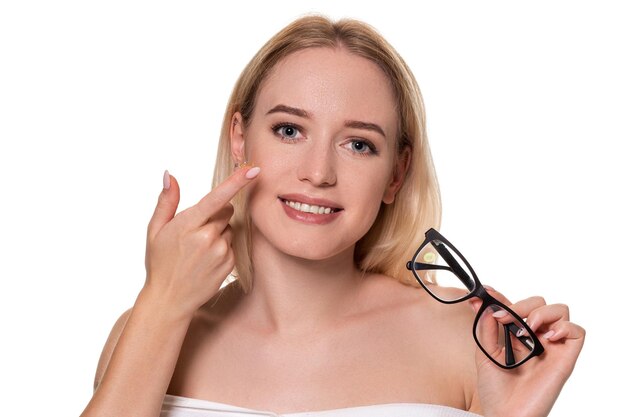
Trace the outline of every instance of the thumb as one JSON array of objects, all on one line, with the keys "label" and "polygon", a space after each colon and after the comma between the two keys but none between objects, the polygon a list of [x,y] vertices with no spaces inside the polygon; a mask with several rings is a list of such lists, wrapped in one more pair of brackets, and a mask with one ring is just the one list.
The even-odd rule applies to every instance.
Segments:
[{"label": "thumb", "polygon": [[180,189],[177,180],[166,170],[163,177],[163,188],[158,198],[158,201],[152,217],[148,226],[148,240],[153,240],[156,235],[175,215],[180,199]]}]

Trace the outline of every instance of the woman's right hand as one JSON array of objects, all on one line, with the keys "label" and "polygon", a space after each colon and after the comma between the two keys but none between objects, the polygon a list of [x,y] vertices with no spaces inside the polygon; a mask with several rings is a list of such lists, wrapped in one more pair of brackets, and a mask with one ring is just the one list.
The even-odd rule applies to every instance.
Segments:
[{"label": "woman's right hand", "polygon": [[164,187],[159,197],[156,208],[148,226],[145,263],[147,275],[142,293],[149,294],[150,298],[177,310],[182,315],[189,316],[216,294],[224,280],[234,267],[235,260],[232,246],[233,233],[229,222],[234,210],[229,201],[257,176],[260,167],[238,169],[231,176],[201,199],[198,203],[177,214],[176,213],[180,198],[180,190],[176,179],[165,172],[164,177]]}]

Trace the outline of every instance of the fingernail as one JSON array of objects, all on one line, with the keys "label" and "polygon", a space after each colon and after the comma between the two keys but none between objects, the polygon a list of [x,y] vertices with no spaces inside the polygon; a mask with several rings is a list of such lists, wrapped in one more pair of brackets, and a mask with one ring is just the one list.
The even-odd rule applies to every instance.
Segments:
[{"label": "fingernail", "polygon": [[252,179],[256,177],[259,173],[261,169],[260,167],[253,167],[246,172],[245,177],[249,179]]},{"label": "fingernail", "polygon": [[517,337],[520,337],[526,334],[526,332],[525,328],[521,328],[516,334]]},{"label": "fingernail", "polygon": [[163,189],[167,190],[169,189],[171,184],[170,180],[170,176],[168,170],[166,170],[164,171],[163,180]]},{"label": "fingernail", "polygon": [[492,287],[487,285],[483,285],[483,287],[487,290],[494,291],[496,290]]},{"label": "fingernail", "polygon": [[495,312],[491,315],[495,318],[502,318],[506,316],[507,316],[508,313],[504,310],[500,310]]},{"label": "fingernail", "polygon": [[543,335],[543,339],[548,339],[554,335],[555,333],[555,331],[553,330],[551,330],[549,331]]}]

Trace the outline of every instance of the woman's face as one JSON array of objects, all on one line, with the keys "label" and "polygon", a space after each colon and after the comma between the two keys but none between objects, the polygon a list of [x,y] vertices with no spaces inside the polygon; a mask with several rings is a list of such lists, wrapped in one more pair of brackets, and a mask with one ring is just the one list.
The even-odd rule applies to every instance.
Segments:
[{"label": "woman's face", "polygon": [[259,91],[254,111],[247,127],[242,131],[240,118],[231,133],[233,152],[237,161],[247,160],[261,167],[262,171],[249,193],[249,210],[253,227],[253,239],[263,238],[284,253],[307,259],[326,259],[352,249],[356,242],[370,229],[376,218],[382,201],[391,203],[403,177],[403,169],[396,167],[396,140],[398,120],[393,92],[386,75],[373,63],[339,48],[310,48],[290,55],[275,66]]}]

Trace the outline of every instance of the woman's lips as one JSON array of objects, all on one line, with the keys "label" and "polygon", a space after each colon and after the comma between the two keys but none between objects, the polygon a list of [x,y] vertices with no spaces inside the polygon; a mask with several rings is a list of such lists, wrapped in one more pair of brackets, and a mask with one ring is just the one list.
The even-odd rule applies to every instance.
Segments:
[{"label": "woman's lips", "polygon": [[339,204],[330,200],[321,198],[313,197],[302,194],[285,194],[277,196],[280,200],[285,201],[296,203],[305,204],[309,206],[316,206],[320,207],[330,208],[334,211],[339,211],[343,209]]},{"label": "woman's lips", "polygon": [[287,215],[292,219],[311,224],[326,224],[331,222],[337,218],[343,210],[335,203],[329,200],[313,198],[299,195],[284,195],[278,198]]}]

